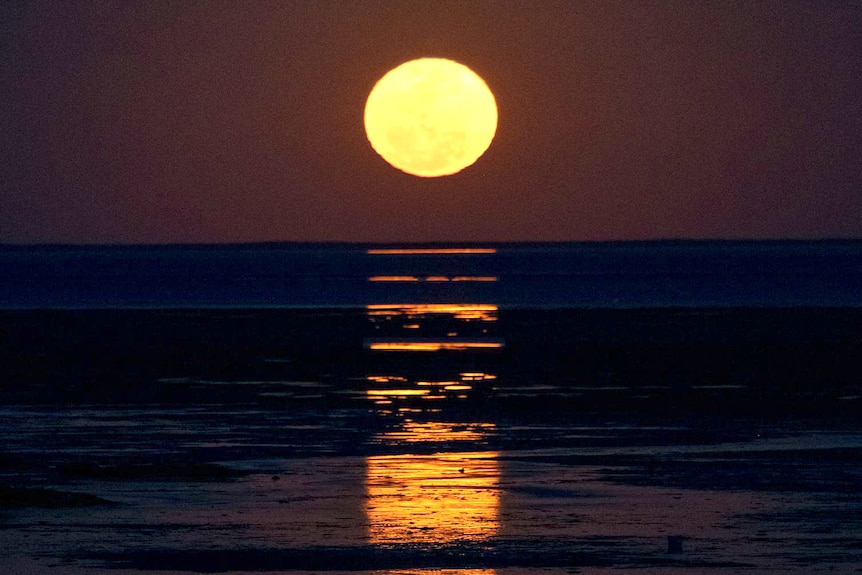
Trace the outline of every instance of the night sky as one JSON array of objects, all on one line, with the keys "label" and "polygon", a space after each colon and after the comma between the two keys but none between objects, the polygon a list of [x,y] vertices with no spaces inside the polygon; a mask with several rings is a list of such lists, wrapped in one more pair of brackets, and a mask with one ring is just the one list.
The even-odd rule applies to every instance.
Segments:
[{"label": "night sky", "polygon": [[[111,2],[3,2],[0,19],[0,243],[240,242],[253,241],[532,241],[679,238],[862,238],[862,3],[815,1],[692,2],[481,1]],[[422,56],[446,57],[468,65],[486,80],[496,97],[501,117],[496,138],[485,156],[465,171],[447,178],[419,179],[395,170],[376,155],[365,138],[362,117],[366,96],[378,78],[399,63]]]}]

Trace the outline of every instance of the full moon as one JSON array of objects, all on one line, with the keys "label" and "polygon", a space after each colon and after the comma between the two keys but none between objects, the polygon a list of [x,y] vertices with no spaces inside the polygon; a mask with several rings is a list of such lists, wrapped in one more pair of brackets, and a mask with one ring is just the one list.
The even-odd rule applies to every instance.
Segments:
[{"label": "full moon", "polygon": [[475,163],[487,150],[495,135],[498,117],[496,102],[492,93],[483,79],[463,64],[443,58],[421,58],[404,63],[391,70],[378,81],[368,96],[364,116],[366,134],[373,149],[392,166],[411,175],[429,178],[454,174]]}]

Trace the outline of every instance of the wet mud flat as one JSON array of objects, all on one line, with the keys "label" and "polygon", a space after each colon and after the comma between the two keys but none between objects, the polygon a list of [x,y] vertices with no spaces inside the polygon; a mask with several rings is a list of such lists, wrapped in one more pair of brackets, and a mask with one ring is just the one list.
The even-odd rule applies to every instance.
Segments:
[{"label": "wet mud flat", "polygon": [[[862,571],[862,433],[858,357],[862,357],[862,310],[847,309],[498,310],[485,305],[396,309],[372,317],[367,310],[132,310],[0,312],[0,573],[52,573],[313,572],[497,574],[546,573],[856,573]],[[367,342],[456,344],[451,350],[378,353]],[[501,346],[460,349],[464,342]]]},{"label": "wet mud flat", "polygon": [[[282,446],[273,447],[273,434],[244,431],[245,448],[214,441],[215,427],[190,434],[182,441],[165,442],[139,421],[129,420],[140,445],[133,450],[120,440],[121,422],[72,446],[62,443],[46,448],[37,430],[20,427],[18,440],[8,441],[3,480],[8,486],[0,514],[1,566],[26,565],[31,573],[83,573],[102,568],[119,572],[370,572],[527,573],[539,568],[551,573],[632,571],[674,573],[858,572],[862,567],[862,498],[857,490],[862,474],[862,431],[857,422],[790,418],[743,418],[698,426],[690,420],[665,421],[661,426],[628,419],[574,418],[569,422],[538,420],[440,422],[433,414],[411,413],[387,423],[349,454],[332,453],[329,441],[296,440],[288,429],[281,432]],[[195,419],[190,413],[152,408],[151,420],[169,428],[172,422]],[[278,427],[288,422],[284,415],[259,411],[257,417]],[[79,412],[70,415],[96,423],[99,417]],[[681,547],[672,550],[671,537],[680,537]],[[70,417],[42,412],[48,420]],[[14,488],[28,495],[15,501]]]}]

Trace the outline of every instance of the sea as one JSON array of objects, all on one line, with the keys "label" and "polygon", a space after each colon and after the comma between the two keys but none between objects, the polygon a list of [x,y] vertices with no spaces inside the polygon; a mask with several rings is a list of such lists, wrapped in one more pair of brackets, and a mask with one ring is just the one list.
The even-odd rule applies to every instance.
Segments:
[{"label": "sea", "polygon": [[349,244],[269,244],[132,246],[0,246],[0,309],[195,308],[323,307],[338,308],[390,303],[490,302],[505,308],[767,307],[859,307],[862,303],[862,241],[772,241],[750,242],[718,241],[668,241],[660,242],[372,246]]},{"label": "sea", "polygon": [[110,246],[0,245],[0,574],[336,573],[437,575],[779,573],[859,573],[862,562],[862,240],[821,241],[674,241],[597,243],[124,245]]}]

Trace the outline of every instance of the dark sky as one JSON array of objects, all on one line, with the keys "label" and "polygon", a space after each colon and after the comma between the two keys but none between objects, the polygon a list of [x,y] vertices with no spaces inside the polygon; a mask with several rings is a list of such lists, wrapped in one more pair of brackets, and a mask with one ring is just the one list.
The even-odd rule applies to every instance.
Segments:
[{"label": "dark sky", "polygon": [[[793,1],[711,2],[691,1],[403,1],[106,2],[3,2],[0,18],[0,242],[107,242],[615,240],[661,238],[793,238],[862,237],[862,2]],[[497,138],[474,167],[447,178],[419,179],[393,169],[375,154],[365,139],[362,116],[366,96],[378,78],[397,64],[421,56],[447,57],[468,65],[484,78],[496,95],[500,116]]]}]

